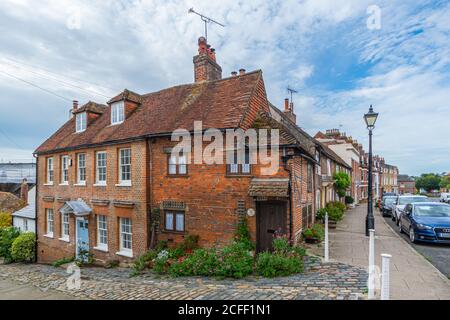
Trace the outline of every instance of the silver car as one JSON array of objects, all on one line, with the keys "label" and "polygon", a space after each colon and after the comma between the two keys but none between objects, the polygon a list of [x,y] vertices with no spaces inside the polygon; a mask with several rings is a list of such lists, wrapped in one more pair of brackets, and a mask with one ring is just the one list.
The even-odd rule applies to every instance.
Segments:
[{"label": "silver car", "polygon": [[398,225],[400,217],[406,205],[412,203],[421,202],[425,202],[429,201],[428,197],[419,195],[401,195],[399,196],[398,196],[394,204],[393,203],[392,214],[392,220],[396,222],[397,226]]}]

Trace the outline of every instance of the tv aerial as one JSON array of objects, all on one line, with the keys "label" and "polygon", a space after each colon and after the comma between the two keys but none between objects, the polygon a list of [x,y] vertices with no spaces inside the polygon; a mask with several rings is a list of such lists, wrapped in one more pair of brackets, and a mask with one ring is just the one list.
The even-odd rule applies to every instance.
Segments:
[{"label": "tv aerial", "polygon": [[288,85],[287,90],[290,95],[290,100],[292,103],[293,99],[293,95],[294,93],[298,93],[298,91],[294,89],[289,86]]},{"label": "tv aerial", "polygon": [[205,27],[205,38],[207,42],[207,29],[208,23],[211,23],[216,24],[222,27],[226,27],[223,24],[213,19],[195,11],[192,7],[188,11],[188,13],[193,13],[199,16],[204,23]]}]

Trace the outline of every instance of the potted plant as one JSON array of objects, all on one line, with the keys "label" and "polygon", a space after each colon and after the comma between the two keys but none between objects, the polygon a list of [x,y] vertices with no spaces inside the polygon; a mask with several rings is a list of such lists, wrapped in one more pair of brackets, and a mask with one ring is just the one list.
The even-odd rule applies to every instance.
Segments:
[{"label": "potted plant", "polygon": [[348,207],[352,207],[353,209],[354,205],[354,198],[351,196],[347,195],[346,197],[345,195],[345,203]]},{"label": "potted plant", "polygon": [[331,229],[335,229],[336,227],[337,222],[341,220],[343,216],[345,208],[345,205],[339,202],[331,202],[327,204],[326,209],[328,213],[329,220],[328,223],[328,227]]},{"label": "potted plant", "polygon": [[315,224],[310,228],[308,228],[303,231],[303,236],[306,243],[317,243],[323,240],[324,236],[324,229],[322,225],[320,224]]}]

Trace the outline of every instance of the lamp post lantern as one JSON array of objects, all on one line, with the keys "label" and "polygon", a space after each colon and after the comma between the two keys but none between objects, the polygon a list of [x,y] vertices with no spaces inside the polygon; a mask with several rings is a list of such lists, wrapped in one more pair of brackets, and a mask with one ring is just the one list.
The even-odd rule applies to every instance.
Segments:
[{"label": "lamp post lantern", "polygon": [[372,180],[373,182],[372,175],[373,167],[372,154],[372,130],[374,129],[376,120],[377,120],[378,114],[373,111],[372,105],[370,105],[369,112],[364,115],[364,119],[366,123],[367,127],[369,131],[369,164],[368,162],[369,167],[368,174],[369,174],[368,179],[368,204],[366,220],[366,236],[369,236],[369,229],[375,229],[374,222],[373,209],[372,186]]}]

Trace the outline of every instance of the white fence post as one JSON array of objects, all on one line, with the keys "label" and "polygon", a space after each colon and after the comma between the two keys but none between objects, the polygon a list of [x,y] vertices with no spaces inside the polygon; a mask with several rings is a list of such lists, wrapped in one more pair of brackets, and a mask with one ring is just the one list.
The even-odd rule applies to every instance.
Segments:
[{"label": "white fence post", "polygon": [[382,260],[382,276],[381,281],[382,279],[381,288],[381,300],[389,300],[390,298],[390,258],[393,257],[389,254],[381,254]]},{"label": "white fence post", "polygon": [[368,298],[373,300],[375,293],[375,244],[374,242],[375,238],[374,234],[375,232],[374,228],[369,230],[370,235],[369,240],[369,266],[368,271],[369,269],[368,286]]},{"label": "white fence post", "polygon": [[324,251],[325,249],[324,256],[325,262],[329,262],[329,243],[328,226],[328,213],[326,213],[325,216],[325,242]]}]

